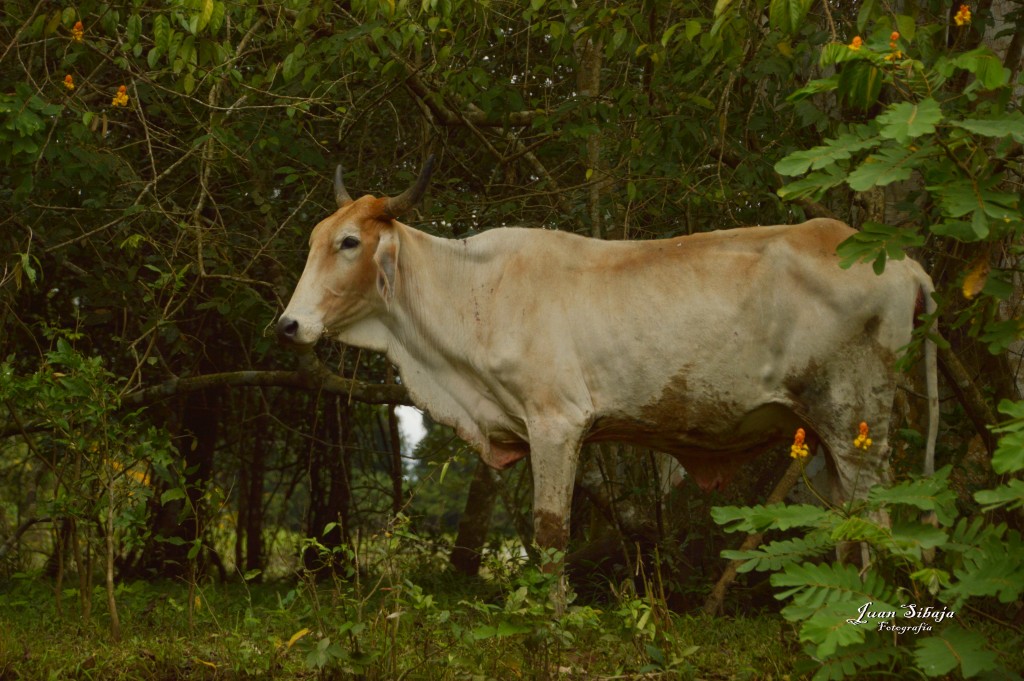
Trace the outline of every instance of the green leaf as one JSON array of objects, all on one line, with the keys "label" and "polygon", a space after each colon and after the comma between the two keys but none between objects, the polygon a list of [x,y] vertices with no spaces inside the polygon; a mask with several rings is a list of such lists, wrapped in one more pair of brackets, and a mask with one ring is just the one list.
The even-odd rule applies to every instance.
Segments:
[{"label": "green leaf", "polygon": [[887,530],[875,522],[861,516],[852,516],[845,519],[834,527],[829,537],[833,542],[848,541],[858,542],[865,541],[874,545],[882,545],[888,538]]},{"label": "green leaf", "polygon": [[903,260],[906,250],[922,246],[925,238],[913,229],[894,227],[869,221],[864,223],[858,232],[841,243],[837,249],[837,254],[840,258],[840,267],[846,269],[859,262],[873,262],[877,273],[883,270],[886,259]]},{"label": "green leaf", "polygon": [[803,622],[800,629],[799,637],[800,641],[816,644],[815,657],[821,659],[831,656],[840,648],[864,642],[866,631],[865,627],[851,625],[848,621],[852,615],[856,617],[856,608],[851,609],[851,604],[847,601],[826,603]]},{"label": "green leaf", "polygon": [[930,227],[930,231],[936,235],[951,237],[961,241],[968,242],[976,241],[987,236],[987,231],[980,235],[975,230],[972,222],[960,220],[944,220],[943,222],[935,224]]},{"label": "green leaf", "polygon": [[[1008,474],[1018,472],[1024,469],[1024,432],[1017,432],[1002,436],[999,441],[996,451],[993,456],[992,463],[993,470],[998,474]],[[1021,331],[1021,325],[1017,321],[1013,336],[1018,337]]]},{"label": "green leaf", "polygon": [[959,121],[949,121],[953,125],[965,129],[973,133],[989,137],[1002,137],[1009,136],[1019,142],[1024,142],[1024,115],[1020,110],[1009,112],[1002,112],[997,116],[981,119],[966,119]]},{"label": "green leaf", "polygon": [[966,630],[955,624],[946,628],[938,635],[919,638],[914,654],[917,666],[929,676],[939,676],[947,674],[960,667],[964,677],[969,678],[981,672],[996,669],[996,654],[985,649],[985,639],[981,634]]},{"label": "green leaf", "polygon": [[[1012,318],[1007,320],[986,322],[983,332],[978,339],[985,343],[989,352],[994,355],[999,355],[1007,350],[1024,335],[1024,320],[1017,318]],[[1000,442],[1001,446],[1005,441],[1005,447],[1002,454],[997,458],[994,454],[992,462],[993,470],[999,473],[1007,472],[1002,469],[1004,465],[1013,466],[1015,452],[1019,447],[1024,446],[1024,434],[1018,434],[1005,435]],[[1001,451],[997,448],[997,454]]]},{"label": "green leaf", "polygon": [[725,550],[721,552],[722,557],[732,560],[741,560],[745,561],[738,569],[739,574],[754,571],[777,571],[785,564],[798,562],[822,555],[833,548],[834,544],[825,533],[812,531],[806,537],[780,541],[775,541],[752,550],[743,551],[733,550]]},{"label": "green leaf", "polygon": [[158,54],[161,55],[166,54],[169,48],[170,40],[170,27],[166,16],[162,14],[158,14],[154,19],[154,24],[153,28],[154,34],[154,44]]},{"label": "green leaf", "polygon": [[686,22],[685,29],[685,35],[687,39],[692,42],[695,37],[701,33],[702,29],[701,23],[695,19],[691,19]]},{"label": "green leaf", "polygon": [[[877,100],[881,91],[883,72],[867,61],[855,61],[843,67],[839,77],[839,94],[849,104],[864,110],[870,108]],[[846,52],[854,52],[848,48]]]},{"label": "green leaf", "polygon": [[870,155],[855,169],[848,175],[847,182],[854,191],[865,191],[875,186],[883,186],[910,178],[914,170],[923,165],[924,161],[936,154],[938,148],[931,146],[921,148],[889,146],[881,148],[875,153]]},{"label": "green leaf", "polygon": [[916,104],[905,102],[890,106],[886,112],[878,116],[876,120],[881,124],[880,135],[885,138],[892,139],[901,144],[906,144],[912,139],[925,134],[933,133],[937,124],[942,120],[942,113],[939,105],[933,98],[927,98]]},{"label": "green leaf", "polygon": [[1000,59],[985,46],[962,54],[952,60],[952,64],[975,75],[979,84],[987,89],[995,89],[1008,84],[1010,72],[1002,64]]},{"label": "green leaf", "polygon": [[1006,222],[1018,221],[1022,218],[1016,209],[1018,198],[1016,194],[996,191],[992,189],[1002,181],[1000,177],[993,177],[985,179],[959,178],[945,184],[929,186],[928,190],[937,196],[944,215],[954,218],[959,218],[972,213],[971,227],[978,239],[989,235],[989,218]]},{"label": "green leaf", "polygon": [[922,559],[925,551],[944,546],[948,539],[946,532],[942,529],[925,523],[917,522],[905,522],[894,524],[891,529],[891,536],[889,540],[881,543],[894,555],[908,557],[918,561]]},{"label": "green leaf", "polygon": [[812,0],[770,0],[769,7],[770,28],[792,35],[798,31],[812,4]]},{"label": "green leaf", "polygon": [[996,596],[1001,603],[1011,603],[1019,597],[1024,586],[1020,578],[1021,552],[1013,549],[1012,538],[1007,538],[1005,546],[993,542],[983,546],[981,551],[976,554],[973,562],[965,562],[965,567],[953,570],[957,581],[946,591],[947,595],[963,598]]},{"label": "green leaf", "polygon": [[769,529],[785,530],[794,527],[818,527],[828,516],[828,512],[822,508],[806,504],[772,504],[765,506],[759,505],[751,507],[713,507],[711,511],[713,520],[729,532],[759,532]]},{"label": "green leaf", "polygon": [[1015,402],[1003,398],[998,406],[998,412],[1010,417],[1010,421],[994,428],[993,432],[1001,435],[997,448],[993,456],[992,463],[993,470],[999,474],[1010,474],[1024,470],[1024,401]]},{"label": "green leaf", "polygon": [[861,4],[857,17],[857,32],[863,34],[877,7],[877,0],[865,0]]},{"label": "green leaf", "polygon": [[213,10],[209,20],[208,28],[210,33],[214,34],[218,33],[224,22],[226,11],[225,3],[220,0],[215,0],[213,4]]},{"label": "green leaf", "polygon": [[787,184],[777,190],[777,195],[786,200],[797,200],[803,198],[820,198],[826,191],[843,183],[846,179],[846,172],[836,166],[829,166],[823,170],[813,172],[801,179]]},{"label": "green leaf", "polygon": [[870,59],[863,50],[855,50],[850,48],[847,44],[835,42],[823,46],[819,62],[821,66],[828,66],[846,62],[867,61]]},{"label": "green leaf", "polygon": [[714,6],[713,16],[717,18],[721,17],[728,9],[733,0],[716,0],[715,7]]},{"label": "green leaf", "polygon": [[797,102],[819,93],[833,91],[838,87],[839,83],[838,73],[827,78],[809,81],[805,86],[793,92],[787,97],[787,101],[792,102]]},{"label": "green leaf", "polygon": [[886,644],[882,638],[876,636],[864,642],[846,646],[834,654],[822,659],[816,659],[816,650],[814,646],[804,646],[813,666],[806,671],[813,671],[813,680],[831,679],[838,680],[848,678],[857,678],[859,671],[890,664],[890,661],[900,652],[895,647]]},{"label": "green leaf", "polygon": [[931,476],[886,487],[873,487],[868,494],[869,503],[891,506],[909,506],[924,511],[934,511],[938,520],[941,525],[952,525],[958,514],[956,508],[956,493],[949,488],[947,481],[952,467],[947,465],[939,469]]},{"label": "green leaf", "polygon": [[878,136],[864,136],[854,133],[845,133],[837,138],[825,140],[826,144],[806,150],[791,153],[776,163],[774,170],[781,175],[793,176],[802,174],[810,170],[817,170],[833,164],[841,160],[849,159],[853,153],[874,146],[878,141]]},{"label": "green leaf", "polygon": [[197,32],[204,30],[209,23],[214,11],[214,0],[200,0],[200,6],[198,16],[198,20],[196,28]]},{"label": "green leaf", "polygon": [[180,488],[172,488],[165,491],[161,496],[161,504],[166,504],[174,500],[184,499],[186,495],[184,489]]},{"label": "green leaf", "polygon": [[898,31],[902,40],[908,43],[913,42],[917,28],[916,20],[914,16],[900,14],[895,17]]},{"label": "green leaf", "polygon": [[138,14],[134,14],[128,18],[126,29],[126,36],[128,45],[133,46],[137,43],[141,34],[142,26],[141,18]]},{"label": "green leaf", "polygon": [[786,566],[783,572],[773,574],[770,579],[772,586],[791,588],[776,595],[777,599],[793,598],[793,604],[784,609],[782,614],[791,622],[806,618],[825,603],[847,603],[852,609],[845,610],[847,618],[856,618],[858,609],[866,603],[871,603],[870,611],[899,611],[895,605],[897,595],[893,587],[875,572],[867,572],[862,579],[856,566],[830,563],[820,564],[804,563],[800,565],[791,564]]},{"label": "green leaf", "polygon": [[1007,505],[1009,511],[1024,507],[1024,480],[1012,479],[1008,483],[989,490],[982,490],[975,492],[974,497],[977,502],[982,505],[982,510],[988,512]]},{"label": "green leaf", "polygon": [[493,626],[485,625],[474,628],[470,633],[474,640],[484,640],[492,638],[497,638],[527,633],[532,631],[533,627],[529,625],[512,623],[507,621],[500,621],[497,626]]}]

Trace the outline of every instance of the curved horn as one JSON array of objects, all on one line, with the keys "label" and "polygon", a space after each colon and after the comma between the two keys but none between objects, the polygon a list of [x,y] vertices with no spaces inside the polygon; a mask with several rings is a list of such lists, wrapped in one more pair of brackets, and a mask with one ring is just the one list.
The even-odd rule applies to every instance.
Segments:
[{"label": "curved horn", "polygon": [[420,200],[426,189],[432,172],[435,159],[435,155],[430,155],[424,164],[416,181],[413,185],[400,195],[387,198],[385,211],[387,216],[391,218],[397,218],[409,210]]},{"label": "curved horn", "polygon": [[334,188],[335,196],[339,209],[348,203],[352,202],[352,198],[348,193],[344,185],[342,165],[339,163],[336,168],[334,179]]}]

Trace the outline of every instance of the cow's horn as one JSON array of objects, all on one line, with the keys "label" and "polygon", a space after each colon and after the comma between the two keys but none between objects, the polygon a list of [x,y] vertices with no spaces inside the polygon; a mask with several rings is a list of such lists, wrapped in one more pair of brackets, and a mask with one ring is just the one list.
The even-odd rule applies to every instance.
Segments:
[{"label": "cow's horn", "polygon": [[385,211],[388,217],[397,218],[413,207],[421,198],[427,187],[433,168],[435,158],[432,154],[425,162],[415,183],[408,189],[400,195],[387,198]]},{"label": "cow's horn", "polygon": [[335,196],[339,209],[348,203],[352,202],[352,198],[348,193],[344,185],[342,165],[338,164],[336,168],[334,179],[334,186]]}]

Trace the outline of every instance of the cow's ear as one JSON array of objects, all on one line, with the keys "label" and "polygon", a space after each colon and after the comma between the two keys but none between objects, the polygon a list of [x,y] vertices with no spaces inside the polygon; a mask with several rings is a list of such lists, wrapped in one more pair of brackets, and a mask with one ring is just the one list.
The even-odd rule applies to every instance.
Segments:
[{"label": "cow's ear", "polygon": [[377,272],[376,283],[378,292],[384,300],[389,309],[397,287],[399,274],[398,268],[399,240],[394,231],[389,229],[381,232],[379,242],[374,256],[374,260],[377,266]]}]

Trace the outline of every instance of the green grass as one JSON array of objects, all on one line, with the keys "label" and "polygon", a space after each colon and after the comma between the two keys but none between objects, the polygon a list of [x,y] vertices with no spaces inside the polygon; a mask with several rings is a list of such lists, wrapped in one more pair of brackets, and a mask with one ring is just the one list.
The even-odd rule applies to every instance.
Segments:
[{"label": "green grass", "polygon": [[797,647],[789,628],[777,617],[713,618],[672,614],[639,596],[625,596],[600,608],[574,605],[559,619],[546,596],[547,577],[528,569],[504,584],[428,573],[422,583],[380,575],[318,584],[282,581],[268,584],[210,584],[195,591],[191,627],[189,623],[189,588],[177,582],[122,584],[117,595],[124,639],[117,644],[111,640],[102,592],[96,590],[91,621],[82,622],[76,592],[66,591],[59,616],[51,585],[39,580],[17,579],[0,589],[0,679],[153,679],[617,679],[640,678],[677,679],[783,678],[796,662]]}]

